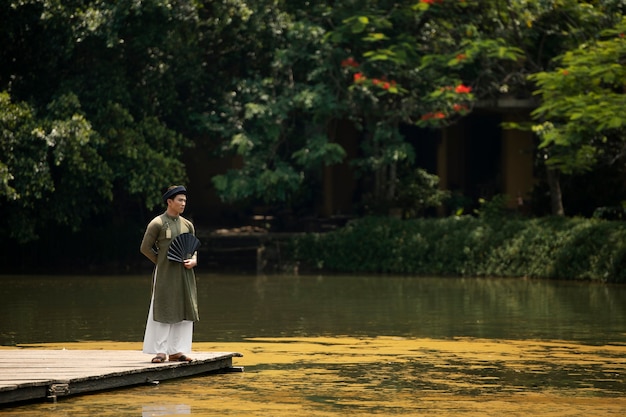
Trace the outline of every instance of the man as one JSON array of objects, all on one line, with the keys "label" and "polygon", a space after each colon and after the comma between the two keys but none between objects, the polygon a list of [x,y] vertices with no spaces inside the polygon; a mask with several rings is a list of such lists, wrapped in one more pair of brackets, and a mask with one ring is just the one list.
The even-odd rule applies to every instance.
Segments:
[{"label": "man", "polygon": [[143,353],[156,354],[152,359],[152,363],[163,363],[169,356],[169,361],[193,361],[184,353],[191,351],[193,328],[193,322],[198,321],[197,294],[195,275],[193,269],[197,264],[197,252],[182,263],[168,260],[167,253],[171,241],[182,233],[190,233],[195,235],[195,228],[190,221],[181,216],[185,208],[187,200],[187,189],[183,186],[170,186],[163,196],[163,200],[167,207],[166,211],[152,220],[148,225],[139,250],[155,264],[152,297],[144,336]]}]

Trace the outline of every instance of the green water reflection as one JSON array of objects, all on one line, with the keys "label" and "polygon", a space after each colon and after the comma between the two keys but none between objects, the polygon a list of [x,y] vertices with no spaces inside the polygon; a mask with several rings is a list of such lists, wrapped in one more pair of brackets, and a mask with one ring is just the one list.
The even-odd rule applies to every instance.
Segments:
[{"label": "green water reflection", "polygon": [[[289,416],[402,415],[499,416],[503,415],[582,416],[625,415],[626,403],[626,286],[515,279],[386,277],[378,276],[247,276],[199,274],[198,281],[201,321],[195,326],[194,341],[198,350],[242,351],[245,355],[234,363],[246,367],[246,373],[210,375],[63,399],[56,404],[42,403],[0,408],[0,416],[97,416],[222,415],[285,417]],[[0,276],[0,345],[38,344],[79,342],[88,349],[115,349],[114,342],[127,342],[131,349],[140,349],[150,295],[150,276]]]},{"label": "green water reflection", "polygon": [[[199,274],[198,280],[201,321],[195,327],[195,341],[239,341],[251,337],[323,336],[334,335],[361,336],[391,336],[445,338],[462,336],[486,338],[522,339],[559,339],[593,344],[626,343],[626,286],[516,279],[381,277],[345,276],[246,276]],[[150,276],[2,276],[1,280],[0,311],[1,323],[0,344],[5,346],[29,343],[112,340],[117,341],[137,341],[142,339],[150,294]]]}]

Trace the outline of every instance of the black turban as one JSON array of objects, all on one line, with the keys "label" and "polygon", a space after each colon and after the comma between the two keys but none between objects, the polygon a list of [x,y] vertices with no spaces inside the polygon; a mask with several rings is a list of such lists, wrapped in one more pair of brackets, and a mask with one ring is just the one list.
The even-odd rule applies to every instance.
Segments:
[{"label": "black turban", "polygon": [[179,194],[185,194],[186,196],[187,191],[185,187],[183,186],[178,186],[176,187],[171,189],[167,191],[163,195],[163,202],[167,204],[167,200],[174,197]]}]

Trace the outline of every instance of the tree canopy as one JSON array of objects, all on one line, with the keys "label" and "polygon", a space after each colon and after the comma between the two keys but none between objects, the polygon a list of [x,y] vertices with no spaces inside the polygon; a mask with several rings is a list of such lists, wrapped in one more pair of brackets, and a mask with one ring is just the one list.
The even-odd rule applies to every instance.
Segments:
[{"label": "tree canopy", "polygon": [[[501,96],[530,97],[537,81],[529,75],[554,69],[558,62],[553,58],[597,38],[599,33],[619,20],[625,6],[615,1],[580,1],[422,0],[416,1],[333,2],[332,7],[319,6],[300,14],[293,13],[276,39],[283,45],[269,76],[259,79],[257,74],[243,80],[245,93],[236,88],[222,102],[237,98],[225,108],[226,119],[217,120],[220,134],[231,138],[224,148],[243,157],[244,166],[214,179],[222,195],[235,199],[252,196],[271,201],[283,201],[306,185],[306,181],[319,165],[337,162],[342,156],[342,149],[332,143],[332,121],[341,118],[349,119],[362,130],[359,156],[350,161],[359,174],[373,177],[373,197],[383,200],[397,198],[398,166],[413,161],[414,151],[399,131],[403,123],[436,128],[448,126],[471,112],[477,101]],[[310,109],[301,109],[303,93],[309,98]],[[315,32],[301,36],[302,29]],[[225,125],[236,129],[226,132]],[[311,127],[320,135],[310,134]]]},{"label": "tree canopy", "polygon": [[325,1],[304,3],[292,0],[231,0],[224,2],[204,0],[10,0],[0,3],[0,195],[3,214],[0,229],[5,235],[29,241],[52,223],[77,229],[95,216],[119,212],[132,216],[133,210],[150,210],[158,205],[163,185],[186,181],[183,151],[199,141],[210,141],[217,153],[206,158],[238,156],[242,166],[214,178],[215,189],[226,202],[253,199],[283,203],[306,198],[317,185],[321,167],[345,161],[346,152],[337,141],[336,120],[351,120],[363,133],[358,157],[350,161],[358,174],[372,178],[372,195],[382,200],[402,197],[398,190],[400,169],[414,160],[414,150],[399,131],[402,123],[437,129],[449,125],[472,112],[477,101],[503,94],[527,98],[536,87],[542,104],[535,113],[544,148],[550,149],[550,165],[564,171],[587,167],[600,158],[615,160],[623,149],[623,22],[623,2],[616,0],[475,0]]},{"label": "tree canopy", "polygon": [[535,120],[539,122],[532,127],[541,139],[540,147],[547,150],[547,164],[556,167],[564,173],[573,173],[592,169],[598,163],[610,164],[624,157],[626,150],[626,42],[624,38],[626,31],[626,19],[623,19],[613,28],[602,31],[599,38],[582,44],[576,48],[568,51],[555,61],[560,65],[551,71],[541,72],[532,75],[531,79],[535,81],[538,88],[536,93],[541,99],[540,104],[533,114]]},{"label": "tree canopy", "polygon": [[4,45],[0,54],[0,122],[2,156],[0,162],[1,204],[7,213],[2,225],[9,235],[24,240],[31,239],[51,224],[64,224],[76,230],[93,215],[106,210],[115,197],[145,201],[149,208],[159,202],[157,194],[165,184],[185,178],[185,169],[180,160],[183,148],[192,144],[183,134],[186,126],[177,119],[190,103],[194,79],[187,74],[195,65],[188,60],[196,58],[189,52],[196,47],[187,37],[198,22],[192,3],[155,1],[133,2],[26,0],[3,2],[1,9],[0,39]]}]

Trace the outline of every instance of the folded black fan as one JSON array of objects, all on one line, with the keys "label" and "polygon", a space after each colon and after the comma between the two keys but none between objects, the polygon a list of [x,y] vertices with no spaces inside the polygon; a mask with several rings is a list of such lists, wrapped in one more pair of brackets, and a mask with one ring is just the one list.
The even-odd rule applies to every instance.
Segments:
[{"label": "folded black fan", "polygon": [[191,258],[200,245],[200,241],[191,233],[183,233],[174,238],[171,242],[167,253],[167,257],[169,260],[182,263],[186,259]]}]

